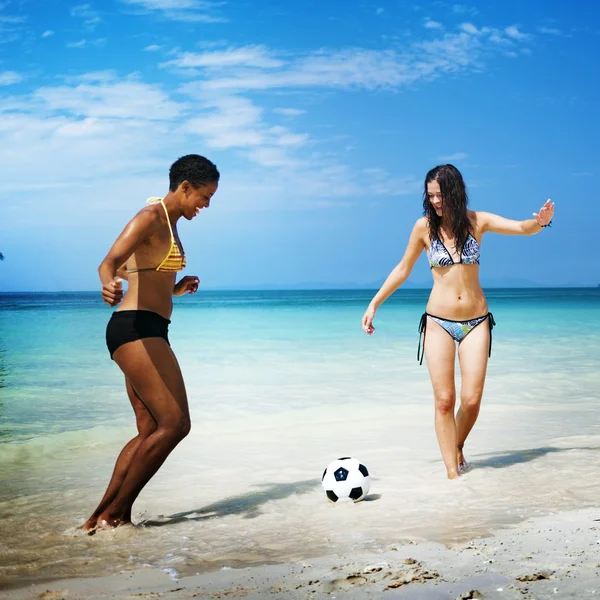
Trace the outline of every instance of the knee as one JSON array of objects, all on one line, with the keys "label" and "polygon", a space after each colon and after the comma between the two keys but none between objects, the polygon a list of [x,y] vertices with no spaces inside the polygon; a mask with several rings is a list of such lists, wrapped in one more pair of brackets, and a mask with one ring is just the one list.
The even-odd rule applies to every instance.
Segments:
[{"label": "knee", "polygon": [[189,417],[186,417],[181,421],[179,429],[180,433],[180,439],[183,439],[188,436],[191,430],[191,422]]},{"label": "knee", "polygon": [[461,395],[461,408],[465,411],[472,413],[478,413],[480,407],[482,395],[481,391],[473,393]]},{"label": "knee", "polygon": [[190,433],[191,427],[190,417],[182,415],[179,419],[164,423],[160,427],[164,438],[168,440],[171,444],[175,445],[185,438]]},{"label": "knee", "polygon": [[153,419],[146,421],[138,421],[137,425],[138,433],[138,438],[142,440],[147,438],[154,433],[157,429],[157,424]]},{"label": "knee", "polygon": [[437,413],[443,416],[450,414],[454,414],[455,400],[455,395],[450,393],[448,394],[441,394],[436,396],[435,403],[435,408]]}]

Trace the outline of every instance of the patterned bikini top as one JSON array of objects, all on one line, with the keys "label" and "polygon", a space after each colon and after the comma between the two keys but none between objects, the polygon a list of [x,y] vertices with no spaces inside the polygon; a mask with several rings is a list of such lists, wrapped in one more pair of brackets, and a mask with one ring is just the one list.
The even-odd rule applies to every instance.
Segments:
[{"label": "patterned bikini top", "polygon": [[164,209],[171,238],[171,244],[167,254],[163,260],[157,267],[153,267],[128,270],[128,273],[147,271],[174,272],[178,272],[184,269],[186,265],[186,258],[182,251],[181,251],[173,233],[167,209],[162,198],[156,197],[152,197],[147,200],[147,204],[151,205],[160,202]]},{"label": "patterned bikini top", "polygon": [[480,246],[476,239],[469,233],[461,252],[460,263],[455,263],[451,254],[439,238],[435,238],[432,242],[427,254],[431,268],[440,267],[445,267],[457,264],[480,264]]}]

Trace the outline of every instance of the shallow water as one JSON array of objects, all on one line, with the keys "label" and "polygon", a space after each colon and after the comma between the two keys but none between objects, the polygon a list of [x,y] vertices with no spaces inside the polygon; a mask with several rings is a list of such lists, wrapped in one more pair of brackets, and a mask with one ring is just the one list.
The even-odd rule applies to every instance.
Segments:
[{"label": "shallow water", "polygon": [[[540,514],[595,505],[600,491],[600,422],[597,409],[600,370],[600,292],[592,290],[492,290],[487,295],[497,323],[482,412],[465,449],[474,468],[458,481],[446,481],[433,428],[433,409],[427,370],[416,363],[416,326],[426,300],[426,291],[412,290],[397,295],[378,312],[375,337],[364,336],[358,323],[371,292],[211,293],[177,301],[170,337],[186,378],[193,422],[192,431],[140,496],[134,507],[134,521],[140,525],[88,536],[77,531],[103,493],[120,447],[136,433],[120,375],[103,346],[103,331],[109,312],[94,295],[0,295],[0,583],[6,585],[53,577],[93,575],[151,565],[186,574],[212,568],[260,562],[293,561],[327,552],[382,548],[407,540],[462,541]],[[370,468],[372,485],[368,500],[357,504],[329,504],[319,484],[323,468],[341,455],[356,456]]]}]

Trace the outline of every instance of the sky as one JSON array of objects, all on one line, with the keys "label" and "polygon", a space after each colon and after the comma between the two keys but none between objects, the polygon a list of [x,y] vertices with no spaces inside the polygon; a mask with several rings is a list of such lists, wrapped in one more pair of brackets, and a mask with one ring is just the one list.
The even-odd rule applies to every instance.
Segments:
[{"label": "sky", "polygon": [[[598,58],[600,54],[600,3],[590,0],[513,0],[459,3],[439,1],[296,0],[105,0],[85,3],[62,0],[0,0],[0,253],[0,291],[99,290],[97,268],[118,234],[149,197],[168,192],[168,168],[180,156],[193,152],[210,157],[221,171],[221,183],[209,209],[191,222],[181,220],[178,226],[189,264],[185,274],[197,275],[206,289],[378,286],[402,257],[412,227],[422,213],[423,179],[432,166],[450,162],[460,169],[467,184],[470,208],[521,220],[530,218],[549,197],[556,203],[554,224],[532,238],[486,234],[482,246],[481,280],[484,285],[599,285],[597,250],[600,204],[595,197],[600,133]],[[432,280],[425,256],[420,257],[406,285],[429,286]]]}]

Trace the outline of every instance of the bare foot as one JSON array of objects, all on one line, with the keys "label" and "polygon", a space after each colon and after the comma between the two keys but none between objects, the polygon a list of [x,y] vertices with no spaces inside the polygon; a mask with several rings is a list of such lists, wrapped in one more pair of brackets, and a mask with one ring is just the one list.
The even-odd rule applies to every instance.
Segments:
[{"label": "bare foot", "polygon": [[121,526],[131,524],[131,520],[126,518],[125,516],[119,516],[111,515],[107,513],[104,513],[98,517],[97,522],[96,529],[114,529]]},{"label": "bare foot", "polygon": [[97,524],[97,517],[93,515],[83,524],[78,528],[82,530],[88,532],[95,529]]},{"label": "bare foot", "polygon": [[449,470],[447,472],[448,479],[455,479],[459,477],[459,473],[457,470],[453,469]]},{"label": "bare foot", "polygon": [[461,446],[457,450],[457,455],[458,473],[461,474],[467,472],[470,466],[465,457]]},{"label": "bare foot", "polygon": [[469,464],[466,460],[461,461],[463,462],[459,462],[458,467],[458,471],[461,475],[465,473],[469,470],[470,466],[470,462]]}]

